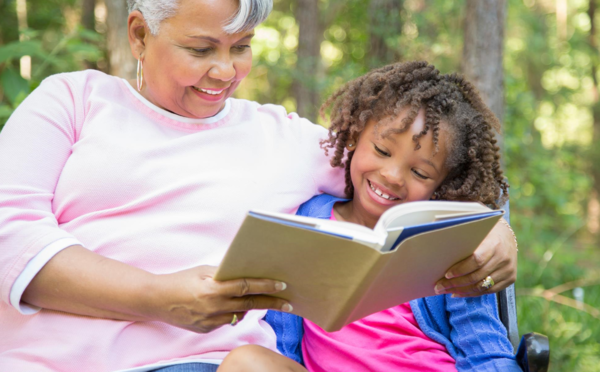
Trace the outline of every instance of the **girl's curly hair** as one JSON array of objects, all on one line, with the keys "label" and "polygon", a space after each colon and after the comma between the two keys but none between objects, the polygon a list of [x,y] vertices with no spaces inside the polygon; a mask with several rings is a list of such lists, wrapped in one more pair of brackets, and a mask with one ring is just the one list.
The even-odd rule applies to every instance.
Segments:
[{"label": "girl's curly hair", "polygon": [[376,120],[376,128],[405,112],[400,128],[388,128],[383,135],[403,132],[411,126],[419,112],[423,109],[425,116],[425,125],[423,131],[413,137],[416,151],[420,146],[419,139],[431,130],[436,151],[440,129],[447,130],[451,140],[448,146],[449,152],[447,162],[448,175],[436,192],[436,199],[481,202],[496,208],[508,199],[508,184],[505,180],[500,165],[500,154],[494,134],[500,130],[500,122],[482,100],[474,86],[457,74],[443,75],[427,62],[417,61],[389,65],[372,71],[346,84],[332,95],[321,107],[320,114],[324,119],[327,108],[331,110],[329,138],[321,142],[321,148],[335,150],[330,164],[335,167],[346,167],[346,194],[351,198],[354,190],[350,177],[350,168],[353,152],[344,152],[348,141],[357,139],[369,121]]}]

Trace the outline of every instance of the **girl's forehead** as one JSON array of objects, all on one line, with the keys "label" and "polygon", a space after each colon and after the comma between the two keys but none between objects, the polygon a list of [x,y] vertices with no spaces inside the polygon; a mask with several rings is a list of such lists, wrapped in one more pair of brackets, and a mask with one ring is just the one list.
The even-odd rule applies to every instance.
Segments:
[{"label": "girl's forehead", "polygon": [[410,122],[405,125],[403,121],[407,116],[408,112],[408,109],[402,111],[399,115],[384,117],[374,122],[377,125],[373,125],[373,129],[377,135],[386,137],[395,134],[408,132],[412,135],[416,135],[422,132],[425,128],[425,113],[423,109],[420,110],[412,122]]}]

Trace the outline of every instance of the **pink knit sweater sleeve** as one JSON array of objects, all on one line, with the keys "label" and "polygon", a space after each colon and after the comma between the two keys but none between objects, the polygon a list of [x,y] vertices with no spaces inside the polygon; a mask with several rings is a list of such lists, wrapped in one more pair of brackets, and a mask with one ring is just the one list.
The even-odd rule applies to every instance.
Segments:
[{"label": "pink knit sweater sleeve", "polygon": [[45,80],[15,111],[0,134],[0,296],[2,301],[9,303],[9,295],[14,282],[30,260],[48,245],[61,239],[74,237],[60,229],[52,209],[52,202],[56,185],[64,165],[70,156],[72,145],[76,142],[84,110],[82,92],[75,91],[67,76],[63,75],[56,75]]},{"label": "pink knit sweater sleeve", "polygon": [[[344,191],[345,187],[344,178],[345,170],[340,167],[333,168],[329,163],[335,151],[328,151],[329,156],[325,156],[325,150],[320,149],[320,142],[328,137],[325,129],[319,125],[313,124],[308,120],[299,116],[297,113],[287,113],[284,107],[270,104],[265,104],[258,110],[264,114],[272,116],[274,121],[281,121],[281,117],[287,117],[289,127],[291,128],[289,142],[295,144],[299,159],[305,159],[294,165],[294,170],[303,174],[308,174],[312,177],[310,180],[313,186],[318,192],[331,194],[340,197],[345,197]],[[319,155],[315,159],[315,154]]]}]

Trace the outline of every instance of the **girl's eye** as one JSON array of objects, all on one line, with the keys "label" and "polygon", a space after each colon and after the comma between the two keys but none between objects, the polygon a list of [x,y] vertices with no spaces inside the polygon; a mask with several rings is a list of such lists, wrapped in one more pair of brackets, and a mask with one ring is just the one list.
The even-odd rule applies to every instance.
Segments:
[{"label": "girl's eye", "polygon": [[390,154],[385,151],[381,149],[376,145],[374,145],[374,147],[377,153],[378,153],[383,156],[390,156],[388,155]]},{"label": "girl's eye", "polygon": [[424,179],[428,179],[430,178],[424,175],[418,171],[413,169],[414,170],[412,170],[415,175],[420,178],[426,180]]}]

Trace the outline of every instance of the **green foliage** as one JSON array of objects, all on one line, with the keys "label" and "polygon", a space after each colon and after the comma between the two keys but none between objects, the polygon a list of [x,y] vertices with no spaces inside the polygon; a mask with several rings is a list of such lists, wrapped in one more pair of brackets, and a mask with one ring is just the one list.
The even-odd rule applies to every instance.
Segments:
[{"label": "green foliage", "polygon": [[0,76],[0,80],[3,91],[5,96],[13,107],[16,107],[30,92],[29,83],[16,72],[10,68],[5,68],[2,72]]},{"label": "green foliage", "polygon": [[32,56],[43,58],[46,56],[42,49],[41,43],[39,41],[30,40],[26,41],[18,41],[6,44],[0,48],[0,63],[6,63],[20,58],[27,55]]},{"label": "green foliage", "polygon": [[[12,112],[23,100],[45,77],[56,73],[80,70],[104,58],[104,35],[83,28],[75,23],[79,4],[76,0],[27,0],[28,12],[28,29],[19,30],[17,19],[15,1],[0,1],[0,12],[3,16],[0,26],[0,129]],[[28,81],[21,77],[19,60],[24,56],[31,56],[31,77]]]},{"label": "green foliage", "polygon": [[600,329],[600,318],[568,302],[573,296],[571,287],[556,293],[564,297],[537,297],[532,291],[551,290],[566,283],[583,280],[584,302],[593,308],[600,309],[600,253],[597,246],[598,237],[588,231],[588,205],[593,184],[589,171],[590,161],[588,154],[591,144],[591,62],[594,55],[587,46],[589,31],[585,26],[587,15],[587,1],[569,2],[566,39],[560,36],[554,10],[543,2],[511,0],[509,6],[505,61],[506,87],[505,147],[507,174],[511,184],[511,217],[521,245],[517,287],[519,327],[521,331],[535,331],[549,335],[551,350],[551,371],[599,371]]},{"label": "green foliage", "polygon": [[[600,316],[593,311],[600,309],[600,267],[599,234],[590,229],[590,197],[593,187],[590,171],[594,152],[600,147],[592,142],[591,113],[594,108],[591,69],[592,65],[600,66],[600,54],[588,46],[590,22],[586,12],[589,0],[568,0],[565,22],[561,23],[556,14],[557,2],[548,0],[508,0],[504,64],[505,68],[505,94],[504,143],[506,173],[511,185],[511,219],[520,243],[519,278],[517,283],[519,328],[521,332],[536,331],[550,336],[552,371],[600,371]],[[323,25],[322,64],[308,76],[302,76],[296,66],[303,61],[297,61],[298,26],[294,14],[296,1],[274,0],[274,10],[266,22],[257,29],[253,44],[254,68],[236,92],[239,97],[284,105],[291,112],[296,107],[292,92],[294,78],[306,81],[313,86],[323,99],[347,81],[363,74],[372,66],[382,63],[369,53],[370,31],[385,39],[385,45],[403,60],[424,59],[433,63],[444,73],[459,71],[462,57],[462,30],[465,1],[429,0],[403,0],[400,14],[390,14],[389,19],[399,20],[401,32],[387,32],[386,27],[375,27],[369,19],[369,2],[362,0],[319,0]],[[0,127],[28,93],[50,74],[83,69],[91,62],[103,60],[103,34],[68,25],[67,14],[73,14],[76,0],[30,0],[29,30],[21,30],[25,40],[20,42],[13,2],[0,0],[0,13],[4,15],[0,28]],[[29,82],[19,75],[18,60],[25,55],[32,56],[32,77]],[[583,288],[586,307],[574,300],[574,285]],[[600,13],[595,24],[600,25]]]},{"label": "green foliage", "polygon": [[[48,30],[41,32],[26,30],[29,40],[11,42],[0,46],[0,129],[12,112],[41,81],[47,76],[54,73],[78,70],[84,68],[86,62],[95,62],[103,57],[104,52],[99,46],[103,41],[103,35],[78,27],[66,35],[58,30]],[[31,81],[26,80],[18,73],[18,60],[24,56],[30,56],[32,60]]]}]

